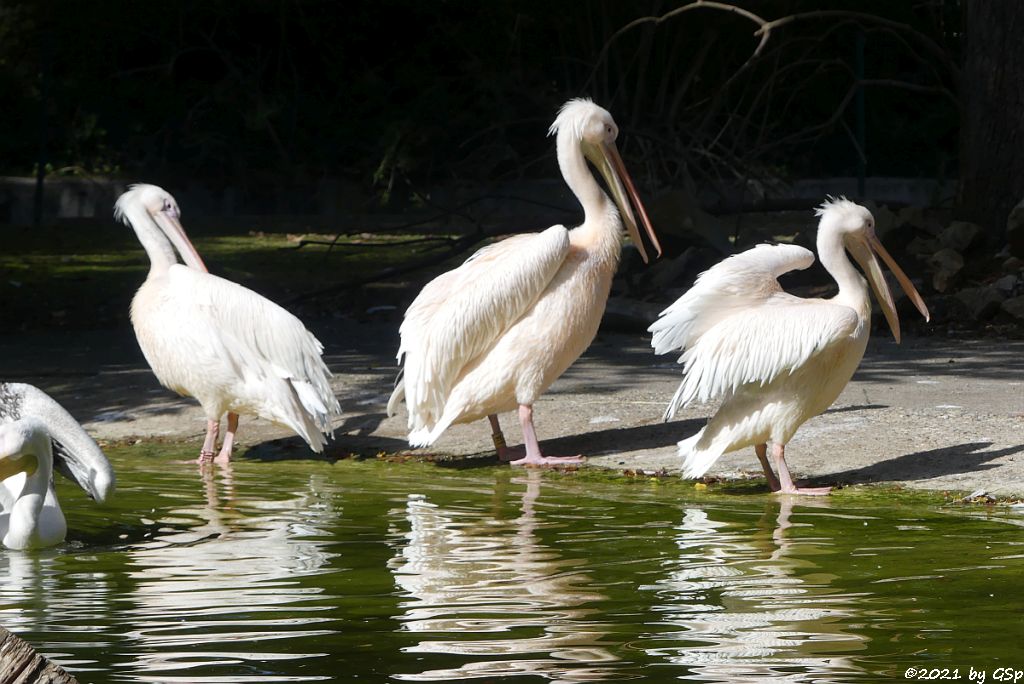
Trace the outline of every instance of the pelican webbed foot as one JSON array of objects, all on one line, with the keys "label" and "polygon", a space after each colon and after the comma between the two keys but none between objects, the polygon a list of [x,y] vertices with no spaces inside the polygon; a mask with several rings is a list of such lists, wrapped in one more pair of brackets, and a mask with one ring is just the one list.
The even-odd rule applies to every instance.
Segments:
[{"label": "pelican webbed foot", "polygon": [[[815,496],[823,496],[831,493],[832,487],[797,487],[793,481],[785,459],[785,444],[773,444],[772,457],[778,471],[778,478],[777,487],[772,487],[773,492],[780,494],[789,494]],[[766,474],[771,470],[767,463],[767,457],[761,461],[766,470]],[[759,460],[762,453],[761,448],[767,445],[757,445]],[[768,485],[772,485],[771,478]]]},{"label": "pelican webbed foot", "polygon": [[213,461],[222,465],[230,462],[231,457],[233,450],[233,446],[238,425],[239,414],[232,412],[227,413],[227,428],[220,451]]},{"label": "pelican webbed foot", "polygon": [[799,487],[793,486],[792,488],[786,489],[781,488],[773,492],[777,494],[786,494],[812,496],[824,496],[829,495],[832,491],[832,487]]},{"label": "pelican webbed foot", "polygon": [[585,462],[585,457],[581,455],[571,456],[544,456],[540,455],[531,457],[529,453],[524,457],[510,462],[510,465],[517,466],[537,467],[566,465],[581,464]]},{"label": "pelican webbed foot", "polygon": [[545,457],[541,452],[532,420],[532,405],[520,404],[519,409],[519,417],[524,439],[525,456],[510,462],[510,465],[515,465],[535,467],[580,464],[585,461],[582,455],[559,457],[550,456]]}]

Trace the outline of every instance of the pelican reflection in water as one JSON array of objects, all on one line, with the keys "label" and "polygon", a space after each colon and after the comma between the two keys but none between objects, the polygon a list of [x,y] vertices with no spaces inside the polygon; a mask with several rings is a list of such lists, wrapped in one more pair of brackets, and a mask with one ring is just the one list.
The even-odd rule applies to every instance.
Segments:
[{"label": "pelican reflection in water", "polygon": [[[863,675],[863,671],[844,655],[864,650],[867,637],[847,630],[862,594],[835,592],[828,584],[835,576],[822,573],[807,573],[815,568],[812,555],[797,547],[831,546],[830,539],[809,537],[796,541],[791,538],[793,528],[811,524],[798,522],[815,514],[802,511],[794,514],[794,501],[785,497],[769,504],[754,530],[713,519],[714,509],[687,508],[675,538],[678,554],[666,577],[639,589],[657,593],[660,630],[645,637],[660,644],[646,648],[647,653],[690,668],[697,680],[739,682],[781,681],[796,682],[828,682],[830,677]],[[828,502],[817,498],[811,507],[827,516]],[[806,510],[808,501],[799,502]]]},{"label": "pelican reflection in water", "polygon": [[123,660],[117,671],[133,671],[147,680],[157,674],[179,676],[172,681],[206,682],[238,681],[234,675],[224,678],[188,674],[191,669],[202,665],[204,674],[223,666],[225,673],[237,672],[239,662],[255,667],[270,661],[308,658],[312,655],[276,645],[280,639],[294,639],[300,645],[305,637],[335,635],[335,630],[327,628],[332,621],[314,601],[331,600],[322,586],[304,586],[300,579],[321,574],[333,555],[324,549],[330,538],[327,528],[338,512],[331,509],[329,493],[322,482],[310,482],[307,490],[282,500],[237,494],[241,488],[230,461],[201,469],[206,505],[187,504],[166,511],[155,524],[160,532],[131,551],[133,587],[129,600],[134,606],[123,612],[133,626],[125,635],[131,651],[118,653]]},{"label": "pelican reflection in water", "polygon": [[606,598],[592,589],[593,580],[588,572],[540,541],[538,531],[550,524],[538,518],[534,509],[541,490],[541,472],[529,471],[510,483],[524,486],[520,516],[507,521],[469,508],[439,507],[422,496],[410,495],[405,506],[401,547],[390,565],[396,583],[405,596],[398,617],[405,630],[423,638],[405,652],[449,655],[461,663],[447,668],[392,675],[396,679],[418,681],[446,681],[471,678],[531,675],[557,681],[597,681],[618,679],[617,659],[602,642],[609,629],[592,618],[598,609],[586,607]]}]

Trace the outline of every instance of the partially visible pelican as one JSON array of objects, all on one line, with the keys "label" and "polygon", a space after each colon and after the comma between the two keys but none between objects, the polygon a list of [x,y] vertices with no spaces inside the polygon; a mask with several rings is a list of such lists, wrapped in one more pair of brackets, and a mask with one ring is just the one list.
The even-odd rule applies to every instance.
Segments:
[{"label": "partially visible pelican", "polygon": [[[240,413],[256,415],[294,430],[317,454],[323,450],[326,436],[333,435],[331,420],[340,415],[340,406],[329,385],[330,373],[321,358],[322,346],[294,315],[249,289],[210,274],[180,225],[178,205],[170,194],[157,186],[141,184],[133,186],[116,201],[114,217],[133,227],[152,264],[148,276],[136,294],[131,305],[131,320],[143,353],[161,384],[182,395],[197,398],[207,415],[207,433],[198,461],[207,462],[213,459],[221,417],[227,412],[227,429],[217,462],[230,460]],[[186,264],[176,262],[175,248]]]},{"label": "partially visible pelican", "polygon": [[111,466],[100,448],[70,414],[48,395],[33,386],[17,383],[0,383],[0,524],[0,537],[4,546],[11,549],[21,549],[51,546],[62,542],[66,536],[67,525],[53,486],[52,475],[55,468],[74,481],[96,501],[104,502],[114,489],[115,479]]},{"label": "partially visible pelican", "polygon": [[[658,255],[661,249],[615,145],[618,128],[608,111],[585,99],[567,101],[548,132],[556,137],[559,166],[567,184],[582,204],[585,216],[583,224],[571,230],[558,224],[538,234],[516,235],[481,249],[460,266],[429,281],[408,309],[400,329],[399,363],[404,359],[404,376],[389,400],[388,411],[392,416],[404,395],[408,411],[409,441],[412,446],[430,446],[451,425],[489,417],[499,458],[510,460],[496,414],[517,408],[525,442],[525,456],[512,463],[534,465],[579,462],[581,457],[543,457],[536,437],[532,416],[534,402],[588,347],[596,335],[620,256],[623,224],[646,262],[647,256],[629,201],[633,203]],[[587,167],[588,160],[602,173],[615,202],[610,201]]]},{"label": "partially visible pelican", "polygon": [[[845,198],[829,199],[816,212],[820,219],[816,245],[821,262],[840,287],[837,295],[828,299],[803,299],[784,292],[776,279],[783,273],[811,266],[814,253],[795,245],[760,245],[724,260],[699,276],[694,286],[664,312],[648,330],[654,333],[652,345],[658,355],[681,348],[685,377],[666,410],[665,421],[687,404],[722,398],[721,407],[699,433],[677,444],[685,477],[700,477],[724,453],[753,445],[772,490],[782,493],[827,494],[830,488],[804,489],[795,487],[785,461],[785,446],[802,423],[828,408],[847,384],[863,357],[870,332],[870,297],[865,280],[845,255],[849,251],[867,276],[897,342],[901,340],[899,322],[890,291],[874,252],[881,256],[926,321],[930,315],[918,292],[876,237],[871,212]],[[767,459],[767,442],[773,443],[772,458],[778,471],[777,479]]]}]

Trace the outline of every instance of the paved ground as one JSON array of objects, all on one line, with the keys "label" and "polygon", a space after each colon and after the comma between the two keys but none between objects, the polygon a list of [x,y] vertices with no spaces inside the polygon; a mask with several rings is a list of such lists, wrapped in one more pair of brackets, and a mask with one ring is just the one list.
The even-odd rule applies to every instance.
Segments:
[{"label": "paved ground", "polygon": [[[982,489],[999,496],[1024,495],[1024,342],[909,338],[900,347],[877,334],[857,375],[831,410],[803,425],[788,449],[788,459],[795,474],[826,483],[899,482],[911,487],[971,491]],[[699,429],[713,407],[690,408],[665,425],[659,418],[680,377],[673,357],[654,357],[641,333],[602,333],[588,352],[536,406],[537,427],[546,451],[552,454],[587,454],[590,466],[679,471],[674,443]],[[53,393],[98,439],[159,438],[193,441],[197,452],[204,423],[199,407],[160,388],[143,361],[130,330],[75,333],[57,332],[0,336],[0,378],[31,382]],[[370,453],[404,451],[404,414],[388,420],[383,413],[395,373],[396,321],[360,324],[339,320],[312,324],[325,343],[345,415],[328,455],[349,452]],[[270,424],[243,420],[239,443],[255,458],[269,453],[297,458],[313,457],[298,440]],[[491,441],[486,423],[450,428],[432,451],[457,456],[488,453]],[[737,452],[722,457],[710,474],[731,477],[760,472],[752,452]],[[519,442],[519,430],[512,415],[502,417],[509,443]]]}]

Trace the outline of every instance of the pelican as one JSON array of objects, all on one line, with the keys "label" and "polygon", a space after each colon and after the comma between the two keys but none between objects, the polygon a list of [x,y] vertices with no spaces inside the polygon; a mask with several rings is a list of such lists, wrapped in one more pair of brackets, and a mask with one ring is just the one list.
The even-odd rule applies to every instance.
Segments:
[{"label": "pelican", "polygon": [[[511,460],[496,414],[518,408],[526,455],[512,462],[520,466],[580,462],[581,457],[546,457],[541,454],[533,424],[533,403],[586,349],[596,335],[620,256],[623,223],[646,263],[647,255],[630,205],[631,200],[658,255],[662,251],[615,144],[619,129],[609,113],[589,100],[575,99],[564,104],[548,133],[556,136],[558,162],[565,181],[581,203],[586,219],[572,231],[558,224],[538,234],[516,235],[481,249],[459,267],[430,281],[410,305],[400,329],[399,364],[404,362],[403,375],[389,401],[388,413],[393,416],[403,396],[408,410],[409,443],[413,446],[432,445],[450,425],[488,417],[499,459]],[[615,202],[611,202],[587,167],[588,160],[602,173]]]},{"label": "pelican", "polygon": [[101,449],[67,411],[48,395],[33,386],[19,383],[0,383],[0,535],[3,545],[10,549],[40,548],[63,542],[67,529],[66,520],[60,507],[52,481],[54,468],[73,480],[98,502],[104,502],[113,490],[115,479],[112,469]]},{"label": "pelican", "polygon": [[[866,281],[845,255],[849,250],[868,278],[896,340],[900,342],[900,327],[892,297],[875,253],[881,256],[926,321],[930,315],[918,292],[875,236],[873,216],[867,209],[844,198],[828,200],[815,212],[820,219],[816,245],[821,262],[840,287],[837,295],[827,299],[805,299],[785,293],[776,280],[781,274],[812,265],[814,253],[797,245],[761,245],[728,258],[700,275],[692,288],[666,310],[649,329],[656,354],[683,349],[684,378],[664,414],[667,422],[681,406],[721,398],[721,406],[701,431],[678,444],[685,477],[701,477],[722,454],[753,445],[772,491],[790,494],[828,494],[830,488],[798,488],[794,484],[785,461],[785,447],[801,424],[829,407],[849,381],[863,357],[870,332],[870,298]],[[767,442],[772,442],[772,459],[779,473],[776,479],[767,457]]]},{"label": "pelican", "polygon": [[[320,453],[332,431],[331,420],[340,415],[340,406],[329,385],[330,373],[321,358],[322,346],[297,318],[274,303],[244,287],[209,273],[181,226],[178,206],[171,194],[153,185],[140,184],[133,186],[116,201],[115,217],[134,229],[152,264],[147,277],[132,301],[131,318],[141,350],[162,385],[182,395],[197,398],[207,416],[207,431],[198,462],[229,462],[237,430],[239,414],[255,415],[290,428],[307,442],[313,451]],[[213,458],[222,416],[227,413],[227,430],[219,453]],[[186,264],[176,263],[175,248]]]}]

